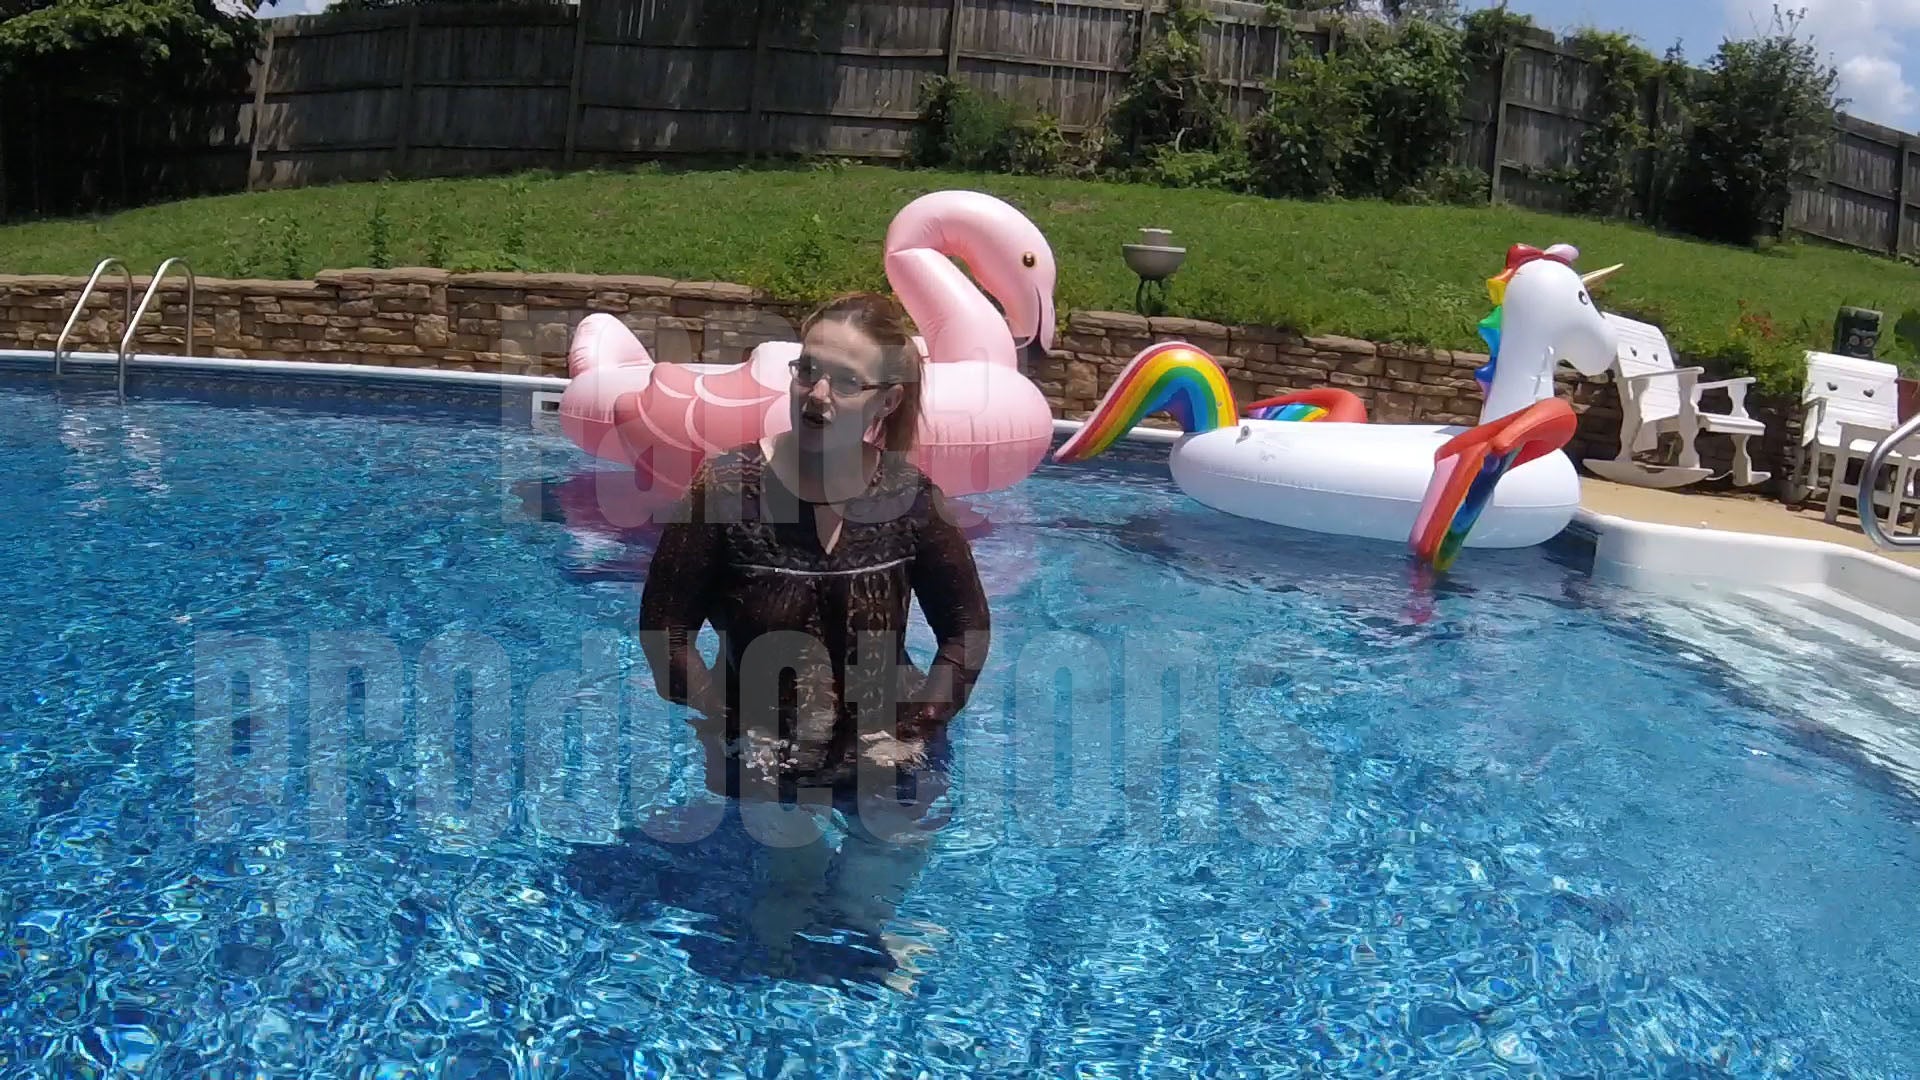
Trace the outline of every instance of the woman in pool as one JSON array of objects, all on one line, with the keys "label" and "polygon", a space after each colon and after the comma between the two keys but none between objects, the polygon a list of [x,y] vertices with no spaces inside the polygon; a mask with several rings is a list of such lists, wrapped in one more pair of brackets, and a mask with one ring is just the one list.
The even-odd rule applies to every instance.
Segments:
[{"label": "woman in pool", "polygon": [[[790,397],[792,428],[787,433],[708,459],[662,533],[642,594],[641,639],[661,696],[692,708],[707,757],[708,787],[749,807],[834,806],[849,824],[827,892],[829,914],[876,936],[926,857],[929,806],[946,788],[948,724],[964,705],[986,659],[990,629],[987,605],[969,545],[949,514],[941,491],[907,460],[920,417],[920,358],[899,305],[884,296],[860,293],[830,302],[806,319]],[[811,814],[765,813],[747,816],[778,862],[774,875],[806,893],[828,872],[829,852]],[[923,674],[904,647],[911,599],[917,596],[938,650]],[[760,911],[760,928],[774,950],[809,921],[803,910]],[[702,624],[711,622],[720,638],[719,662],[711,669],[693,646]]]}]

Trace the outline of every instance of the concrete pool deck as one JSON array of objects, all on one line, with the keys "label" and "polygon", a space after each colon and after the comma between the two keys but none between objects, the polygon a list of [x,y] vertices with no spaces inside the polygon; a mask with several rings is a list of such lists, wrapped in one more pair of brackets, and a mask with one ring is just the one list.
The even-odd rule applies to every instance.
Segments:
[{"label": "concrete pool deck", "polygon": [[1920,567],[1920,551],[1881,551],[1861,532],[1855,515],[1843,509],[1836,525],[1824,522],[1824,505],[1811,503],[1803,508],[1792,508],[1765,494],[1663,491],[1618,484],[1588,476],[1582,476],[1582,507],[1600,514],[1649,523],[1828,542],[1871,553],[1911,566]]}]

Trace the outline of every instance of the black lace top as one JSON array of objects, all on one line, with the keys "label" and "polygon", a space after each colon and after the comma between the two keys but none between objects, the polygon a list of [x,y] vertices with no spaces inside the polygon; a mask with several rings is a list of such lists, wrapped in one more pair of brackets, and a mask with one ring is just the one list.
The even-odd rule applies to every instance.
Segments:
[{"label": "black lace top", "polygon": [[[782,787],[844,787],[861,764],[862,733],[881,731],[912,741],[935,737],[964,705],[987,657],[990,616],[969,544],[946,509],[943,493],[901,455],[888,454],[867,493],[840,507],[845,522],[830,554],[820,542],[812,505],[801,500],[769,469],[762,449],[755,444],[708,459],[662,532],[643,590],[641,632],[658,689],[668,700],[710,709],[724,701],[725,718],[707,717],[710,753],[717,743],[739,768]],[[937,641],[937,654],[925,674],[914,665],[904,645],[911,600],[916,596]],[[712,622],[720,639],[718,671],[711,673],[693,645],[704,622]]]}]

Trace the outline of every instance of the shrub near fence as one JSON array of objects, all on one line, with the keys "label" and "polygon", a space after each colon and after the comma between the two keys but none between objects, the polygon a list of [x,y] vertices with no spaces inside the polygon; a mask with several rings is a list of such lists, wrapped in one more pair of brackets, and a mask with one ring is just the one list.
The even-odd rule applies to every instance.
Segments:
[{"label": "shrub near fence", "polygon": [[[579,4],[422,5],[268,20],[247,93],[236,99],[196,103],[193,122],[155,126],[180,145],[141,144],[135,153],[167,156],[174,171],[207,171],[191,188],[272,187],[379,177],[447,175],[608,164],[663,157],[829,155],[888,161],[908,156],[922,86],[932,77],[947,77],[985,96],[1057,118],[1058,132],[1071,137],[1102,129],[1142,48],[1166,34],[1167,0],[580,0]],[[1593,130],[1648,125],[1665,98],[1658,83],[1625,116],[1621,102],[1602,92],[1593,49],[1529,30],[1509,48],[1479,56],[1460,108],[1453,162],[1488,174],[1491,199],[1547,211],[1575,208],[1581,143]],[[1794,194],[1788,225],[1848,245],[1883,252],[1920,250],[1912,137],[1840,115],[1828,169]],[[1278,25],[1264,4],[1203,0],[1210,19],[1196,34],[1205,68],[1232,119],[1245,125],[1266,105],[1268,84],[1300,50],[1323,55],[1340,35],[1337,26],[1298,14]],[[51,183],[56,164],[36,148],[26,103],[9,99],[0,216],[38,212],[31,194]]]}]

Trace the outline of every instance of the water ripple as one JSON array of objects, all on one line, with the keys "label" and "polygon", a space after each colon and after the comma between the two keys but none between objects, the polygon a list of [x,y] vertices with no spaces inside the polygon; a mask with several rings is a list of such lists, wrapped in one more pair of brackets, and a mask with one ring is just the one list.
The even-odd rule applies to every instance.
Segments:
[{"label": "water ripple", "polygon": [[[1046,466],[1021,488],[974,500],[991,525],[975,548],[995,603],[995,651],[957,735],[955,815],[879,936],[818,911],[736,819],[707,820],[697,753],[655,695],[631,637],[651,538],[611,533],[516,493],[594,467],[562,440],[457,418],[49,398],[5,390],[8,473],[36,481],[0,490],[0,604],[0,862],[0,1076],[258,1077],[1117,1076],[1903,1075],[1920,1067],[1920,949],[1905,930],[1920,879],[1919,804],[1900,780],[1915,658],[1876,654],[1840,737],[1821,725],[1835,690],[1805,672],[1843,670],[1862,645],[1839,632],[1790,634],[1733,601],[1700,601],[1681,616],[1584,578],[1553,552],[1474,552],[1437,592],[1410,589],[1396,549],[1260,528],[1206,511],[1171,489],[1149,454],[1081,470]],[[589,753],[581,707],[611,695],[619,729]],[[1099,669],[1065,688],[1048,662],[1066,649]],[[612,669],[589,675],[591,634],[617,639]],[[562,709],[528,710],[540,678],[560,678]],[[760,937],[783,920],[801,926],[783,957]],[[677,815],[682,842],[647,833],[657,815]],[[240,648],[246,679],[207,681]]]}]

